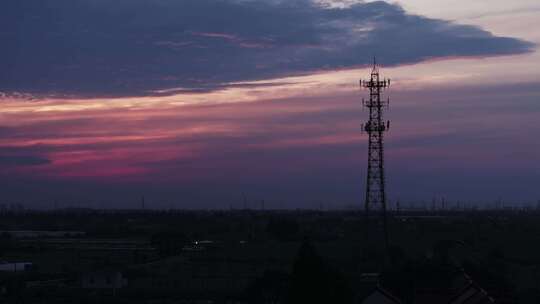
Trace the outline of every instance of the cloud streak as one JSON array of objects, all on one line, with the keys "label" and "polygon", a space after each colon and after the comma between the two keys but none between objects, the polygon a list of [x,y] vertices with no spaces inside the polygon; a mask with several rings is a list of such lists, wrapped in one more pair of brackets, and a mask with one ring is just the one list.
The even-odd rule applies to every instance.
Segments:
[{"label": "cloud streak", "polygon": [[50,163],[49,159],[43,157],[32,155],[0,155],[0,167],[5,167],[9,168],[10,167],[33,166],[45,165]]},{"label": "cloud streak", "polygon": [[388,65],[413,63],[432,58],[462,56],[488,56],[523,53],[532,50],[533,44],[517,39],[496,36],[479,28],[409,14],[399,6],[382,2],[358,3],[342,8],[332,8],[306,0],[289,1],[191,0],[175,1],[109,0],[49,0],[41,1],[19,0],[0,3],[0,41],[3,47],[0,51],[0,91],[11,96],[20,92],[38,95],[75,96],[133,96],[162,94],[172,87],[190,91],[204,91],[222,88],[229,83],[273,78],[325,70],[348,68],[367,64],[375,53]]},{"label": "cloud streak", "polygon": [[[0,151],[7,156],[23,155],[22,159],[0,160],[0,181],[27,178],[43,181],[67,182],[84,181],[91,185],[120,184],[127,189],[136,184],[157,184],[155,188],[167,193],[173,189],[202,194],[207,192],[194,189],[221,187],[216,196],[232,192],[241,193],[245,187],[266,188],[262,193],[283,193],[282,198],[307,202],[321,194],[336,198],[350,199],[360,197],[366,149],[366,137],[360,133],[362,112],[358,104],[358,94],[346,92],[327,96],[295,97],[255,102],[171,107],[164,111],[158,107],[151,109],[123,108],[54,113],[29,111],[22,113],[4,115],[9,127],[0,128]],[[513,180],[512,174],[519,172],[524,175],[520,185],[535,183],[538,170],[538,144],[530,141],[523,128],[533,133],[538,129],[537,118],[540,108],[537,102],[539,91],[538,82],[532,84],[462,88],[466,99],[455,94],[455,89],[442,89],[394,92],[401,96],[387,117],[392,120],[392,129],[386,138],[389,181],[393,192],[404,196],[424,188],[422,182],[453,179],[456,187],[464,185],[458,181],[463,175],[476,174],[478,180],[498,174],[509,181]],[[442,192],[464,197],[480,197],[485,194],[453,189]],[[214,198],[200,197],[184,204],[192,206],[198,202],[210,202]],[[535,197],[537,191],[533,186],[522,194],[522,198]],[[413,175],[420,182],[405,187]],[[58,193],[64,193],[63,189],[56,185]],[[41,103],[31,103],[30,106],[39,107]],[[434,182],[433,189],[441,185]],[[14,103],[22,107],[29,105]]]}]

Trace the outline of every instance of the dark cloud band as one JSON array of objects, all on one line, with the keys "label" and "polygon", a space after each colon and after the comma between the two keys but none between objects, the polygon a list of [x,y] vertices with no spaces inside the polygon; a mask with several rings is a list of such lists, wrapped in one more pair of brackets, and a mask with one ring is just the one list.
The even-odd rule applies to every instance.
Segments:
[{"label": "dark cloud band", "polygon": [[452,56],[487,56],[528,52],[533,48],[533,44],[513,38],[497,37],[479,28],[408,14],[399,6],[382,2],[359,3],[346,8],[328,8],[306,0],[291,1],[189,0],[176,1],[170,0],[149,1],[145,0],[43,0],[7,0],[0,3],[0,90],[8,94],[15,92],[42,94],[91,96],[114,95],[146,95],[161,90],[180,87],[186,90],[210,90],[231,82],[270,78],[325,69],[347,68],[368,63],[375,52],[388,65],[414,63],[428,58]]}]

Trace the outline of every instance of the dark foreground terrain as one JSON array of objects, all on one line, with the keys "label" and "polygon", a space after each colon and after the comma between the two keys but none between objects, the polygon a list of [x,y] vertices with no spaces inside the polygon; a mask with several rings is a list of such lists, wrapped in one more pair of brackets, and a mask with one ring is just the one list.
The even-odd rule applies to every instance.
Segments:
[{"label": "dark foreground terrain", "polygon": [[[540,211],[533,210],[449,211],[395,211],[389,215],[390,246],[386,247],[378,234],[379,226],[374,219],[367,227],[363,214],[356,211],[261,211],[248,210],[214,211],[131,211],[64,210],[42,212],[17,210],[0,212],[0,303],[540,303]],[[371,237],[366,238],[366,228],[370,227]]]}]

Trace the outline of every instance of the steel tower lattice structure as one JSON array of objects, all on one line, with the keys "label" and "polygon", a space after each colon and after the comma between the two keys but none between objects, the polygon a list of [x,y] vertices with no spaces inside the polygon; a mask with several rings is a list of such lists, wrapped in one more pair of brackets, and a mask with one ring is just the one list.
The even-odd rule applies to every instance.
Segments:
[{"label": "steel tower lattice structure", "polygon": [[[381,96],[381,92],[390,86],[390,80],[380,78],[378,65],[374,59],[370,80],[360,80],[360,86],[368,89],[370,93],[369,100],[362,99],[363,106],[369,110],[369,121],[363,125],[363,130],[369,135],[368,148],[368,164],[366,181],[365,206],[366,223],[368,223],[370,214],[375,211],[382,216],[383,234],[385,248],[388,249],[388,234],[386,214],[387,209],[386,202],[384,165],[384,133],[389,130],[390,125],[389,121],[384,122],[383,117],[383,109],[389,106],[389,99],[382,100]],[[366,227],[366,236],[369,237],[369,224]]]}]

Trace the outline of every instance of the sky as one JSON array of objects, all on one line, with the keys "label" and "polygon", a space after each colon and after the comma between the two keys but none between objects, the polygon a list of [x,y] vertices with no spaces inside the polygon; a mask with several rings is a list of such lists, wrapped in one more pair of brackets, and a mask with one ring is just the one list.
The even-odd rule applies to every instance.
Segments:
[{"label": "sky", "polygon": [[528,0],[513,1],[415,0],[391,1],[273,0],[90,0],[9,0],[0,2],[0,190],[0,204],[22,203],[33,208],[67,207],[118,208],[139,208],[142,195],[148,208],[259,208],[263,199],[267,208],[362,208],[367,164],[367,136],[360,128],[368,117],[360,102],[369,95],[358,87],[358,80],[368,78],[373,56],[377,56],[383,77],[392,79],[392,86],[383,93],[392,100],[384,118],[391,120],[391,129],[385,135],[387,189],[390,207],[397,201],[419,205],[444,198],[456,204],[488,206],[499,199],[511,206],[535,205],[540,198],[540,120],[540,51],[540,3]]}]

